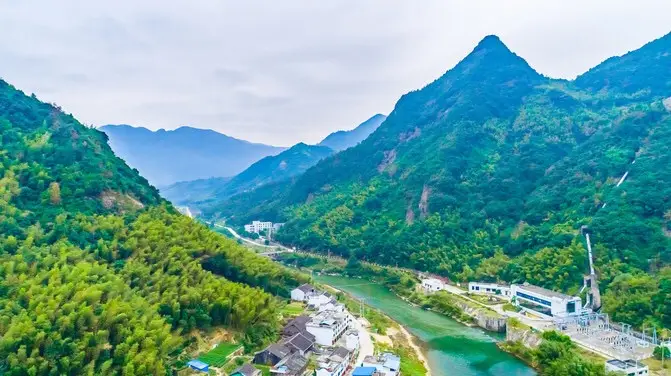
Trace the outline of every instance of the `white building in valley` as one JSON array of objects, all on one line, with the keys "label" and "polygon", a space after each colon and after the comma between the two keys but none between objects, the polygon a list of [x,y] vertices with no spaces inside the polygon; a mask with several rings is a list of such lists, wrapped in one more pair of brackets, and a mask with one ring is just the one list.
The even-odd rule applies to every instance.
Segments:
[{"label": "white building in valley", "polygon": [[649,374],[649,367],[646,365],[631,359],[625,360],[614,359],[606,361],[605,365],[606,371],[613,372],[629,376],[644,376]]},{"label": "white building in valley", "polygon": [[271,222],[253,221],[251,222],[253,223],[244,225],[244,228],[246,232],[251,233],[258,233],[265,230],[272,229],[273,227],[273,223]]},{"label": "white building in valley", "polygon": [[481,282],[469,282],[468,287],[468,292],[473,294],[492,295],[500,296],[504,298],[510,299],[512,295],[511,286],[502,284]]},{"label": "white building in valley", "polygon": [[315,342],[320,345],[325,346],[333,346],[351,325],[351,317],[348,313],[340,312],[327,311],[325,312],[321,312],[312,317],[310,321],[306,325],[306,330],[310,333],[315,336]]},{"label": "white building in valley", "polygon": [[580,297],[576,296],[571,296],[526,283],[522,285],[512,284],[511,291],[515,304],[534,311],[543,315],[555,317],[562,317],[578,315],[583,313],[582,302]]},{"label": "white building in valley", "polygon": [[440,280],[436,278],[425,278],[427,279],[422,279],[421,284],[422,288],[426,291],[424,292],[430,293],[440,291],[445,289],[445,285],[444,285],[443,281]]}]

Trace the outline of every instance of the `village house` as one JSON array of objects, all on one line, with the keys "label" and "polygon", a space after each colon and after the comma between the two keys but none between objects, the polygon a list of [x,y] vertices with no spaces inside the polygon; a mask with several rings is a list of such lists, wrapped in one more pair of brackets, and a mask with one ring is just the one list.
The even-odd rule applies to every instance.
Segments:
[{"label": "village house", "polygon": [[283,344],[279,343],[275,343],[270,345],[263,350],[258,352],[254,356],[253,363],[273,366],[291,354],[291,349]]},{"label": "village house", "polygon": [[282,342],[282,344],[289,348],[291,353],[298,353],[301,355],[306,355],[312,350],[315,343],[315,338],[312,334],[308,333],[298,333],[293,336],[285,339]]},{"label": "village house", "polygon": [[278,376],[280,375],[285,376],[299,376],[303,375],[307,367],[308,363],[308,359],[305,357],[297,353],[295,353],[283,359],[272,367],[270,370],[270,374]]},{"label": "village house", "polygon": [[290,321],[286,324],[282,331],[282,335],[286,337],[290,337],[296,334],[301,333],[308,333],[306,329],[306,323],[312,319],[306,315],[302,315],[296,317]]},{"label": "village house", "polygon": [[308,297],[307,304],[310,309],[319,309],[323,305],[327,305],[325,304],[331,303],[335,304],[337,302],[333,298],[331,294],[327,292],[321,292],[323,293],[316,294]]},{"label": "village house", "polygon": [[261,376],[262,372],[248,363],[247,363],[233,371],[230,375],[231,376]]},{"label": "village house", "polygon": [[350,326],[351,322],[351,317],[349,314],[342,312],[334,312],[328,311],[316,314],[306,325],[306,330],[315,336],[316,343],[323,346],[333,346]]},{"label": "village house", "polygon": [[337,347],[327,353],[320,355],[317,359],[316,376],[342,376],[348,367],[351,359],[351,352],[347,349],[343,347]]},{"label": "village house", "polygon": [[345,347],[350,351],[354,353],[358,352],[358,350],[360,346],[359,335],[358,331],[357,331],[353,329],[349,329],[345,335]]},{"label": "village house", "polygon": [[362,367],[371,367],[375,368],[377,372],[384,376],[398,376],[400,372],[400,358],[394,354],[386,352],[382,354],[377,357],[371,356],[366,356],[362,364]]},{"label": "village house", "polygon": [[291,291],[291,299],[294,301],[308,302],[309,298],[316,295],[321,293],[313,286],[309,284],[304,284],[296,288]]}]

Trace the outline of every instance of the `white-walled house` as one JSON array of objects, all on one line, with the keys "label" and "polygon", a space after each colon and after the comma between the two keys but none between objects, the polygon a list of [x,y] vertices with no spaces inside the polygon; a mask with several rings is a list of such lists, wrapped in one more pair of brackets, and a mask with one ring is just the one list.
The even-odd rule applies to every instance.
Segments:
[{"label": "white-walled house", "polygon": [[421,285],[424,290],[429,293],[434,292],[440,291],[445,289],[445,287],[444,283],[440,280],[436,278],[426,278],[421,281]]},{"label": "white-walled house", "polygon": [[342,376],[347,369],[351,359],[351,351],[343,347],[336,347],[330,352],[319,356],[316,361],[317,364],[316,369],[316,376]]},{"label": "white-walled house", "polygon": [[291,299],[295,301],[308,302],[309,299],[314,296],[321,293],[313,286],[309,284],[304,284],[296,288],[291,291]]},{"label": "white-walled house", "polygon": [[361,367],[371,367],[375,368],[377,372],[385,376],[395,376],[399,375],[400,371],[400,358],[394,354],[388,353],[383,353],[377,357],[373,356],[366,356],[363,361]]},{"label": "white-walled house", "polygon": [[351,330],[353,331],[348,331],[345,336],[345,347],[352,352],[356,352],[359,349],[360,345],[359,336],[357,331]]},{"label": "white-walled house", "polygon": [[351,325],[351,317],[348,313],[330,312],[326,312],[322,312],[312,317],[311,321],[306,324],[306,330],[310,333],[315,336],[315,342],[320,345],[325,346],[333,346]]},{"label": "white-walled house", "polygon": [[469,282],[468,287],[468,292],[473,294],[492,295],[500,296],[504,298],[511,299],[512,293],[511,286],[503,284],[492,283],[482,282]]},{"label": "white-walled house", "polygon": [[324,305],[328,304],[328,303],[332,302],[333,298],[329,293],[323,292],[325,293],[320,293],[312,295],[308,297],[307,303],[310,308],[317,309]]}]

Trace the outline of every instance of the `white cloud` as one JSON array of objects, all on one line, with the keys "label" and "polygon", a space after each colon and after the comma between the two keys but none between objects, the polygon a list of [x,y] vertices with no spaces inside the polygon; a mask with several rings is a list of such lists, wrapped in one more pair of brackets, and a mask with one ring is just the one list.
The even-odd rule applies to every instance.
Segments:
[{"label": "white cloud", "polygon": [[251,141],[287,145],[300,141],[316,142],[333,130],[351,128],[376,112],[389,112],[400,95],[429,83],[464,57],[484,35],[495,34],[540,72],[553,77],[571,78],[612,55],[625,53],[669,32],[670,2],[648,0],[540,1],[452,1],[440,0],[415,2],[380,0],[354,1],[244,1],[197,0],[186,2],[152,0],[101,2],[16,0],[2,2],[0,14],[0,75],[14,85],[45,100],[57,103],[88,124],[126,123],[156,129],[188,125],[212,129]]}]

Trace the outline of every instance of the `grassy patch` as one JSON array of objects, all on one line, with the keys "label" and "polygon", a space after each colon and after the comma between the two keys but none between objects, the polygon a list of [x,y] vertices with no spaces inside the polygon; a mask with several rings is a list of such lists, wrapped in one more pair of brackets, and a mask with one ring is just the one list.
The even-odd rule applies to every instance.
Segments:
[{"label": "grassy patch", "polygon": [[377,344],[376,346],[380,352],[391,352],[397,355],[401,358],[400,369],[402,375],[407,376],[425,376],[428,371],[424,364],[417,356],[416,352],[410,346],[402,335],[397,335],[392,338],[394,345],[393,347],[382,344]]},{"label": "grassy patch", "polygon": [[298,316],[305,312],[305,308],[302,302],[291,302],[282,308],[280,311],[283,317],[293,317]]},{"label": "grassy patch", "polygon": [[223,342],[208,352],[198,357],[199,360],[208,364],[214,367],[220,367],[224,365],[227,361],[229,356],[239,348],[242,346],[238,344],[228,343]]},{"label": "grassy patch", "polygon": [[503,305],[502,308],[504,311],[515,312],[520,312],[521,310],[521,308],[512,304],[513,303],[507,303]]}]

